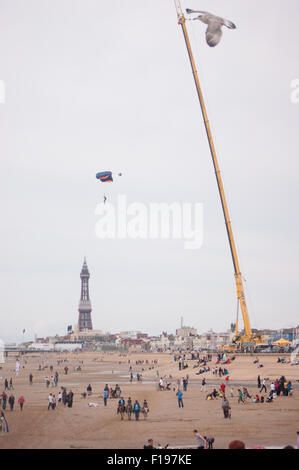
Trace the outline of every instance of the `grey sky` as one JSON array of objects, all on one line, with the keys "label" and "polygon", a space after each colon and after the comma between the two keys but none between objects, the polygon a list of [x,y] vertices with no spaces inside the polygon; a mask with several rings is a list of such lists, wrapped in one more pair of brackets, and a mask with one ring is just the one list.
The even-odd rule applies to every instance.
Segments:
[{"label": "grey sky", "polygon": [[[185,323],[203,332],[209,328],[219,331],[227,329],[236,316],[236,296],[232,263],[213,168],[186,49],[172,0],[10,0],[0,0],[0,78],[6,82],[6,104],[0,104],[1,202],[1,323],[0,338],[20,341],[22,329],[26,329],[25,339],[32,339],[33,335],[64,333],[67,325],[77,323],[80,288],[79,274],[85,254],[91,274],[90,289],[94,327],[113,332],[126,329],[138,329],[153,333],[175,331],[183,314]],[[279,328],[298,324],[298,140],[299,106],[291,103],[291,81],[299,76],[298,50],[299,38],[299,6],[297,0],[232,0],[184,0],[183,7],[206,10],[229,19],[238,26],[235,31],[224,28],[222,42],[212,50],[205,42],[205,25],[191,21],[188,26],[214,136],[243,274],[247,280],[247,297],[251,326]],[[102,200],[104,189],[110,201],[116,201],[117,194],[125,194],[130,202],[202,202],[204,206],[204,245],[199,251],[185,251],[181,241],[146,240],[100,241],[95,234],[95,207]],[[107,189],[95,180],[95,173],[102,170],[122,171],[123,176]]]}]

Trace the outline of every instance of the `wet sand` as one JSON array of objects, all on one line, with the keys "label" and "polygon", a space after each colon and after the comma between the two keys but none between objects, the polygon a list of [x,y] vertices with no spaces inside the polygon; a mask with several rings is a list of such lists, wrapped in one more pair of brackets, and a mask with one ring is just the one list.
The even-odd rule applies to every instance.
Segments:
[{"label": "wet sand", "polygon": [[[247,447],[259,446],[282,447],[288,444],[296,445],[296,433],[299,429],[299,366],[277,363],[277,356],[258,357],[265,367],[258,369],[251,356],[240,356],[227,367],[230,379],[228,388],[233,387],[235,396],[231,398],[227,392],[231,407],[232,419],[224,420],[220,400],[207,401],[206,396],[214,387],[218,388],[225,379],[213,376],[212,371],[199,376],[193,368],[195,361],[188,361],[189,367],[179,372],[178,365],[168,353],[135,353],[120,356],[119,353],[87,353],[36,354],[21,356],[21,366],[19,376],[15,375],[15,357],[9,356],[0,371],[2,391],[4,387],[4,379],[13,379],[14,390],[5,392],[16,397],[15,409],[11,413],[8,404],[5,413],[11,431],[0,438],[0,448],[45,449],[73,448],[122,449],[141,449],[150,437],[163,446],[187,446],[196,444],[192,432],[196,427],[202,435],[215,437],[215,448],[227,448],[230,441],[236,439],[243,440]],[[255,404],[249,401],[245,404],[237,404],[237,386],[246,384],[251,395],[258,392],[256,381],[258,374],[269,379],[267,384],[283,375],[293,383],[294,396],[276,398],[273,403]],[[123,422],[116,413],[117,399],[108,399],[108,406],[104,407],[102,393],[106,383],[113,387],[118,382],[125,400],[129,397],[142,403],[145,398],[148,402],[150,410],[147,420],[140,416],[140,421],[128,421],[126,416]],[[183,396],[184,408],[179,409],[175,391],[157,391],[157,370],[160,376],[173,376],[169,380],[173,386],[177,386],[177,379],[189,374],[189,386]],[[48,396],[51,391],[57,395],[62,384],[74,392],[73,408],[58,404],[55,410],[48,410]],[[50,364],[59,375],[58,386],[46,388],[45,377],[52,375],[49,370]],[[130,383],[129,368],[131,364],[135,378],[137,372],[142,373],[143,381]],[[90,382],[93,389],[93,394],[85,399],[81,396]],[[21,393],[25,398],[24,410],[20,411],[17,401]],[[201,392],[201,381],[204,376],[207,381],[206,391]],[[136,365],[136,360],[148,360],[150,364]],[[99,407],[88,407],[88,402],[99,403]],[[82,371],[74,370],[83,359]],[[65,363],[57,365],[57,359],[68,359]],[[33,373],[33,385],[29,384],[29,373]],[[214,354],[213,361],[207,364],[213,369],[216,359]],[[153,370],[149,370],[154,359],[158,361]],[[67,364],[69,371],[65,376],[63,369]],[[47,367],[42,371],[38,370],[40,364]]]}]

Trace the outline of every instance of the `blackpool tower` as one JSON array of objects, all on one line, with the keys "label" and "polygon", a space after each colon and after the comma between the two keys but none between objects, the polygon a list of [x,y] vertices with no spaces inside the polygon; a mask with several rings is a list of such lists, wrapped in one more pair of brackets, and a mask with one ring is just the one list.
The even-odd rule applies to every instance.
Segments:
[{"label": "blackpool tower", "polygon": [[92,330],[92,326],[91,313],[92,309],[91,304],[89,297],[89,278],[90,276],[85,257],[83,265],[80,275],[81,281],[81,295],[79,305],[79,318],[78,323],[79,331]]}]

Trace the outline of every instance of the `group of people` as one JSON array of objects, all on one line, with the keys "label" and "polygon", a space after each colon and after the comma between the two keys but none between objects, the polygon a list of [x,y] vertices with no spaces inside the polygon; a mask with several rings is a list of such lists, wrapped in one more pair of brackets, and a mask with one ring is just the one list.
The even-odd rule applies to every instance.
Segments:
[{"label": "group of people", "polygon": [[121,394],[121,390],[119,385],[117,383],[114,389],[111,387],[109,388],[108,384],[106,384],[104,390],[103,396],[104,400],[104,404],[106,407],[107,403],[107,399],[110,398],[120,398]]},{"label": "group of people", "polygon": [[165,378],[161,377],[159,381],[158,388],[159,391],[170,391],[171,389],[171,382],[167,382],[169,381]]},{"label": "group of people", "polygon": [[219,367],[215,367],[212,371],[213,375],[219,376],[220,377],[225,376],[229,374],[228,370],[225,368]]},{"label": "group of people", "polygon": [[128,420],[131,420],[131,416],[133,412],[134,414],[136,422],[137,420],[138,422],[139,418],[141,412],[146,420],[147,417],[149,412],[149,407],[146,399],[145,398],[142,405],[140,405],[139,400],[135,400],[134,404],[130,396],[128,399],[126,403],[123,397],[121,397],[118,403],[117,410],[117,414],[120,414],[122,421],[124,418],[124,414],[126,413],[128,417]]},{"label": "group of people", "polygon": [[65,407],[66,405],[70,408],[72,408],[73,404],[73,400],[74,394],[71,389],[68,393],[66,388],[62,386],[58,394],[57,399],[56,398],[55,394],[51,393],[49,394],[48,399],[48,410],[53,409],[51,410],[55,410],[57,403],[62,403]]},{"label": "group of people", "polygon": [[[0,405],[2,406],[2,410],[6,411],[7,402],[10,408],[10,411],[13,411],[14,409],[15,402],[15,398],[13,394],[10,394],[10,396],[7,395],[5,391],[3,391],[3,392],[0,396]],[[18,403],[21,411],[23,410],[23,406],[25,402],[25,399],[22,394],[18,399]]]},{"label": "group of people", "polygon": [[[281,379],[277,379],[271,382],[270,387],[269,397],[271,400],[276,397],[281,395],[283,396],[287,396],[292,395],[293,391],[292,389],[292,385],[291,381],[287,380],[284,375],[279,378]],[[267,380],[268,379],[264,378],[262,384],[260,376],[258,376],[257,381],[257,388],[261,389],[260,390],[260,394],[263,390],[267,394]]]},{"label": "group of people", "polygon": [[[214,449],[213,445],[215,441],[214,437],[209,437],[201,435],[200,433],[197,429],[193,429],[193,434],[196,440],[196,445],[197,449]],[[154,442],[154,441],[151,437],[143,447],[145,449],[166,449],[170,446],[167,444],[163,447],[158,443],[155,447]]]},{"label": "group of people", "polygon": [[[200,369],[196,374],[196,375],[200,375],[210,371],[210,367],[204,367],[204,369]],[[194,368],[196,367],[198,366],[194,366]]]},{"label": "group of people", "polygon": [[[151,363],[152,364],[156,364],[154,365],[158,364],[158,360],[151,360],[151,362],[148,360],[136,360],[135,363],[136,365],[140,365],[145,364],[147,365]],[[128,363],[130,363],[130,360],[128,360]]]},{"label": "group of people", "polygon": [[188,368],[188,366],[187,361],[185,361],[179,360],[178,364],[179,366],[179,370],[183,370],[187,368]]},{"label": "group of people", "polygon": [[48,388],[51,384],[52,387],[57,387],[59,374],[58,374],[57,370],[54,375],[50,376],[50,379],[47,375],[45,378],[46,387]]},{"label": "group of people", "polygon": [[14,389],[13,384],[12,378],[11,377],[9,383],[7,378],[5,378],[4,383],[4,388],[5,392],[7,390],[12,390]]}]

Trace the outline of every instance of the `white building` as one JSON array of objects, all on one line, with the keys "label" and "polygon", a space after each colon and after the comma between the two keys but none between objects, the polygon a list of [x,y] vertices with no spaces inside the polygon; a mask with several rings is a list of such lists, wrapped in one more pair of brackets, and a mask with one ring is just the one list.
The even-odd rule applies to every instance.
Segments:
[{"label": "white building", "polygon": [[196,329],[192,327],[182,326],[182,327],[176,330],[176,336],[187,337],[191,335],[195,336],[198,334],[197,329]]},{"label": "white building", "polygon": [[141,334],[142,334],[141,331],[123,331],[118,334],[118,336],[120,336],[122,338],[136,339],[139,337],[136,335]]},{"label": "white building", "polygon": [[89,341],[95,341],[97,338],[105,336],[104,335],[103,331],[99,330],[90,330],[86,329],[80,332],[78,327],[75,327],[75,329],[74,333],[70,334],[69,339],[70,337],[70,341],[75,342],[80,342],[78,343]]},{"label": "white building", "polygon": [[55,343],[54,348],[55,351],[69,351],[82,350],[83,346],[83,343],[78,342],[76,343],[71,343],[63,342],[61,343]]},{"label": "white building", "polygon": [[54,344],[52,343],[32,343],[28,348],[28,350],[43,351],[54,351]]}]

